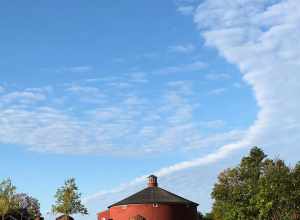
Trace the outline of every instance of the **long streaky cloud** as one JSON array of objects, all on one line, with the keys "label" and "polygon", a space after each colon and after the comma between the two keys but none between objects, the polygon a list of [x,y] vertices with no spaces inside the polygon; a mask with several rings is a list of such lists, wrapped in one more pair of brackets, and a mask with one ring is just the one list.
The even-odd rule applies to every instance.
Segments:
[{"label": "long streaky cloud", "polygon": [[[300,5],[298,0],[275,1],[261,0],[219,0],[205,0],[198,8],[195,14],[195,22],[198,26],[205,40],[207,46],[216,48],[222,57],[239,67],[245,81],[252,86],[259,110],[257,118],[241,140],[223,146],[213,153],[188,161],[181,162],[154,172],[159,176],[171,175],[176,172],[194,167],[215,163],[223,159],[236,150],[253,145],[261,145],[270,150],[280,153],[285,157],[287,153],[291,157],[299,154],[300,130],[300,104],[299,100],[300,88],[300,45],[298,41],[300,34]],[[116,193],[125,190],[127,186],[137,184],[144,180],[145,175],[117,188]],[[107,192],[89,198],[100,197]]]}]

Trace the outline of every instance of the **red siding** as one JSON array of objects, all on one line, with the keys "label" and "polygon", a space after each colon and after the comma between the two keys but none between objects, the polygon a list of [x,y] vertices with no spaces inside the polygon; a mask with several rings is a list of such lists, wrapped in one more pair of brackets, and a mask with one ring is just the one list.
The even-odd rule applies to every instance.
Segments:
[{"label": "red siding", "polygon": [[109,210],[108,210],[98,213],[98,220],[105,220],[103,219],[108,220],[110,218],[109,214]]},{"label": "red siding", "polygon": [[[175,205],[159,204],[157,208],[152,204],[131,204],[131,205],[111,207],[109,211],[109,218],[113,220],[128,220],[133,217],[139,215],[143,216],[147,220],[197,220],[197,211],[196,207],[188,207],[184,205]],[[101,220],[103,219],[98,219]]]}]

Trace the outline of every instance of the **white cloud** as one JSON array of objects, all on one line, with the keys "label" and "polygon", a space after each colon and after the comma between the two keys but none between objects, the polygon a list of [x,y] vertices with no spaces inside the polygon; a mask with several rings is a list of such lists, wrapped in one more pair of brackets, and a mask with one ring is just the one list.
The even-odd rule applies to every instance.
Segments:
[{"label": "white cloud", "polygon": [[94,67],[90,65],[75,65],[73,66],[63,66],[51,68],[52,67],[41,68],[41,71],[49,73],[54,72],[64,74],[64,73],[81,74],[85,74],[92,73],[92,72],[94,69]]},{"label": "white cloud", "polygon": [[296,36],[300,36],[300,18],[299,14],[300,8],[298,2],[293,0],[275,2],[269,1],[243,1],[243,5],[238,1],[232,1],[232,5],[225,2],[206,1],[198,8],[198,12],[195,21],[201,26],[206,28],[204,35],[207,45],[216,47],[220,52],[228,61],[237,65],[240,69],[246,81],[253,87],[260,110],[256,121],[250,129],[247,138],[251,144],[258,144],[276,149],[278,147],[283,145],[291,151],[297,150],[297,144],[300,138],[299,133],[300,117],[299,110],[298,94],[300,91],[300,77],[299,73],[300,61],[300,47]]},{"label": "white cloud", "polygon": [[98,88],[96,87],[86,86],[76,85],[72,85],[65,90],[74,94],[79,97],[82,101],[93,103],[102,103],[106,101],[106,97],[102,91]]},{"label": "white cloud", "polygon": [[[299,153],[300,129],[300,115],[298,110],[300,106],[299,98],[300,86],[300,52],[296,36],[300,36],[300,6],[296,0],[283,1],[273,5],[268,5],[269,1],[237,0],[228,2],[208,0],[203,2],[198,9],[195,21],[201,27],[205,27],[204,35],[207,45],[216,47],[225,58],[239,67],[246,81],[253,87],[260,111],[255,122],[242,136],[238,135],[236,139],[220,148],[216,152],[197,159],[176,164],[158,171],[158,175],[170,175],[176,171],[215,162],[228,156],[233,152],[247,146],[260,145],[277,155],[279,153],[286,158],[298,159],[292,155]],[[265,31],[261,31],[264,24],[270,25]]]},{"label": "white cloud", "polygon": [[191,44],[186,44],[184,45],[174,45],[169,47],[169,51],[171,52],[180,53],[188,54],[194,52],[196,49],[195,45]]},{"label": "white cloud", "polygon": [[214,120],[210,121],[207,121],[199,123],[205,127],[210,128],[221,128],[225,126],[226,124],[226,122],[222,120]]},{"label": "white cloud", "polygon": [[[167,93],[158,102],[164,106],[172,107],[156,109],[158,105],[144,103],[140,105],[136,101],[124,102],[120,105],[112,105],[110,109],[99,108],[97,112],[99,119],[108,118],[108,123],[98,122],[94,116],[85,121],[81,122],[59,111],[51,109],[39,108],[32,112],[21,109],[1,109],[0,126],[0,142],[7,143],[27,144],[36,150],[53,152],[53,149],[64,153],[84,152],[103,153],[114,153],[123,152],[129,138],[134,141],[137,145],[125,150],[129,153],[154,152],[162,150],[182,149],[182,145],[192,150],[201,145],[210,146],[211,142],[221,147],[206,155],[190,160],[185,161],[157,170],[155,174],[169,177],[176,172],[215,163],[229,156],[234,152],[252,145],[260,145],[274,152],[289,158],[299,159],[300,107],[299,97],[300,87],[300,45],[298,41],[300,34],[300,6],[298,0],[275,1],[259,0],[205,0],[197,10],[195,20],[201,29],[207,45],[216,48],[225,59],[239,67],[245,81],[252,86],[260,110],[256,120],[250,128],[245,131],[234,131],[203,138],[193,120],[192,113],[195,106],[181,93],[172,91]],[[156,73],[175,73],[189,71],[198,71],[204,67],[202,62],[185,65],[173,66],[156,71]],[[144,176],[111,191],[114,193],[144,180]],[[136,117],[152,123],[141,126],[135,122]],[[114,145],[112,139],[124,139],[124,146]],[[102,199],[105,192],[95,197]],[[153,128],[153,124],[166,126]],[[165,118],[164,112],[170,117]],[[139,108],[130,108],[134,105]],[[163,119],[163,123],[158,122]]]},{"label": "white cloud", "polygon": [[[37,88],[25,90],[21,92],[13,92],[6,94],[2,97],[0,105],[0,143],[21,145],[33,151],[66,154],[88,154],[135,155],[158,152],[178,151],[195,148],[199,141],[205,137],[200,136],[201,128],[194,120],[194,112],[198,106],[191,101],[194,95],[191,82],[185,81],[176,81],[168,83],[158,99],[153,101],[132,91],[124,93],[110,86],[111,80],[101,84],[104,88],[87,86],[76,84],[67,87],[63,92],[63,97],[56,95],[56,88],[51,88],[51,97],[47,96],[46,90]],[[130,74],[129,81],[144,81],[144,74]],[[76,112],[76,108],[84,103],[90,107]],[[22,103],[27,105],[15,105],[15,103]],[[58,103],[62,97],[63,101]],[[118,140],[122,140],[121,144]]]},{"label": "white cloud", "polygon": [[212,95],[220,95],[224,93],[224,91],[225,93],[227,89],[225,88],[216,88],[218,89],[214,89],[208,92],[210,93],[207,94]]},{"label": "white cloud", "polygon": [[181,5],[183,6],[178,6],[177,9],[177,11],[183,15],[192,15],[194,13],[195,7],[192,5]]},{"label": "white cloud", "polygon": [[175,0],[175,4],[177,7],[177,12],[178,12],[183,15],[187,16],[188,15],[193,15],[194,12],[196,8],[196,3],[198,3],[198,0]]},{"label": "white cloud", "polygon": [[[244,132],[228,135],[234,137],[231,141],[210,154],[191,160],[182,162],[161,169],[154,173],[160,176],[165,176],[181,179],[177,175],[179,171],[185,170],[182,178],[185,182],[185,189],[190,187],[193,181],[189,182],[187,172],[193,168],[217,162],[227,157],[242,148],[257,145],[263,146],[266,151],[272,152],[276,155],[280,154],[284,158],[288,158],[293,161],[299,160],[300,122],[300,104],[299,100],[300,88],[300,45],[298,41],[300,34],[300,5],[298,0],[275,1],[259,0],[233,0],[225,1],[205,0],[199,7],[195,17],[195,21],[201,29],[207,45],[217,48],[221,55],[230,62],[238,66],[246,82],[253,87],[258,106],[260,110],[254,123]],[[128,191],[125,184],[117,193],[122,194]],[[141,182],[144,177],[140,177],[128,184],[129,186],[137,182]],[[192,180],[200,175],[192,170]],[[105,193],[100,196],[96,196],[97,201],[104,197]],[[194,187],[190,195],[194,195]],[[168,184],[174,183],[174,179]]]},{"label": "white cloud", "polygon": [[28,91],[17,91],[6,94],[5,94],[2,96],[0,96],[0,103],[5,104],[28,104],[37,102],[42,101],[46,99],[46,95],[42,93],[36,93]]},{"label": "white cloud", "polygon": [[0,94],[4,92],[5,90],[6,89],[2,86],[0,86]]},{"label": "white cloud", "polygon": [[56,69],[56,72],[67,72],[80,74],[83,73],[88,73],[92,71],[93,71],[94,68],[91,66],[87,65],[84,65],[80,66],[72,66],[64,67]]},{"label": "white cloud", "polygon": [[147,79],[147,74],[143,72],[134,72],[127,74],[128,76],[128,80],[129,82],[138,83],[145,83],[149,82],[148,77]]},{"label": "white cloud", "polygon": [[209,73],[211,74],[206,74],[205,77],[207,80],[226,80],[231,78],[232,77],[228,74],[224,73],[213,74],[215,73]]},{"label": "white cloud", "polygon": [[153,71],[154,74],[170,74],[186,72],[193,72],[202,70],[207,66],[206,63],[205,63],[201,61],[196,61],[191,63],[178,65],[165,67],[157,70]]}]

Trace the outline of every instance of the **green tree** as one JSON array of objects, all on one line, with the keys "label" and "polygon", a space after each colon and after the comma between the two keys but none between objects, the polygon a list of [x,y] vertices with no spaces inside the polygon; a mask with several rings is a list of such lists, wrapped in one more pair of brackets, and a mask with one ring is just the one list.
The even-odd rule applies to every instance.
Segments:
[{"label": "green tree", "polygon": [[242,158],[241,162],[237,167],[225,170],[218,177],[218,181],[215,185],[212,194],[214,200],[213,209],[213,216],[215,220],[300,220],[300,162],[293,169],[288,167],[285,162],[279,159],[275,160],[267,159],[265,153],[260,149],[254,146],[248,156]]},{"label": "green tree", "polygon": [[198,212],[198,220],[213,220],[213,217],[211,213],[207,213],[204,215],[200,212]]},{"label": "green tree", "polygon": [[206,213],[203,218],[203,220],[213,220],[214,219],[212,213]]},{"label": "green tree", "polygon": [[0,211],[1,219],[4,220],[5,215],[8,213],[9,209],[9,204],[8,199],[4,196],[0,195]]},{"label": "green tree", "polygon": [[15,202],[14,196],[15,194],[16,188],[12,183],[10,179],[9,179],[2,181],[0,184],[0,211],[1,219],[4,220],[6,214],[15,207],[16,203]]},{"label": "green tree", "polygon": [[232,169],[228,169],[221,173],[218,178],[218,181],[215,185],[212,194],[213,199],[215,200],[213,208],[213,214],[215,219],[230,220],[242,220],[246,219],[253,220],[257,220],[258,214],[258,210],[254,198],[258,191],[257,187],[261,173],[261,170],[263,165],[263,161],[266,156],[262,150],[256,147],[251,149],[249,156],[242,158],[240,165],[237,167]]},{"label": "green tree", "polygon": [[204,217],[202,213],[200,212],[198,212],[197,215],[197,220],[203,220],[203,216]]},{"label": "green tree", "polygon": [[17,207],[16,212],[20,214],[21,218],[22,220],[24,215],[28,218],[33,219],[41,215],[40,210],[40,204],[38,200],[24,193],[18,193],[20,194],[16,194],[15,198],[17,205]]},{"label": "green tree", "polygon": [[290,168],[285,165],[284,161],[280,160],[266,160],[263,168],[261,177],[258,186],[259,191],[256,196],[256,203],[259,210],[259,219],[263,220],[266,219],[279,220],[290,219],[290,206],[292,203],[291,198],[291,194],[293,190],[292,185],[292,180],[290,170]]},{"label": "green tree", "polygon": [[65,215],[65,217],[69,216],[73,214],[81,214],[85,215],[89,213],[88,212],[87,210],[84,206],[81,201],[81,195],[78,191],[78,188],[75,182],[75,178],[73,178],[66,180],[64,186],[58,189],[55,195],[56,201],[55,205],[51,206],[54,213],[60,213],[64,215]]},{"label": "green tree", "polygon": [[291,172],[292,190],[293,193],[290,196],[291,205],[290,203],[291,218],[294,220],[300,220],[300,162],[297,163],[295,167]]}]

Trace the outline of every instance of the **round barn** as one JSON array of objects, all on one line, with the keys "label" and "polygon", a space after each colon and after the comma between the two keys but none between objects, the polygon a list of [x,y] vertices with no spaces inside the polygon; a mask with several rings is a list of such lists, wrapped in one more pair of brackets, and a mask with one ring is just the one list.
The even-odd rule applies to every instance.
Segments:
[{"label": "round barn", "polygon": [[159,187],[158,188],[157,177],[153,175],[148,177],[148,187],[108,207],[108,210],[98,213],[98,220],[197,220],[197,208],[198,204],[183,198],[165,190]]}]

